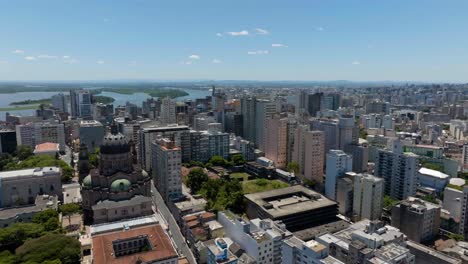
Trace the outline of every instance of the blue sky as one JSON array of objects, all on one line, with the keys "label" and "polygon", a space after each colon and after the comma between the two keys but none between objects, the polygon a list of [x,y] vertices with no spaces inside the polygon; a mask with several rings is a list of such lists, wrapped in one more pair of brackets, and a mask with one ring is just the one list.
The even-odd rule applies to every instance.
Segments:
[{"label": "blue sky", "polygon": [[295,1],[257,0],[172,0],[168,1],[146,0],[0,0],[0,80],[95,80],[134,79],[187,80],[191,79],[250,80],[343,80],[366,81],[394,80],[411,81],[445,81],[468,82],[468,1],[416,0],[359,1],[349,0],[299,0]]}]

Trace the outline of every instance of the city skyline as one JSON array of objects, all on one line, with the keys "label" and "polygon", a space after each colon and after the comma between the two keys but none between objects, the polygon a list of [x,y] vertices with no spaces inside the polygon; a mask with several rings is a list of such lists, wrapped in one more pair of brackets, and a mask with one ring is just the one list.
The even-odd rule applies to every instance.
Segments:
[{"label": "city skyline", "polygon": [[88,1],[24,1],[0,1],[0,32],[6,40],[0,43],[0,81],[138,80],[201,80],[320,81],[343,80],[355,81],[468,82],[468,54],[463,52],[468,41],[466,25],[468,19],[463,12],[468,6],[465,1],[454,1],[449,4],[438,1],[397,1],[387,2],[361,1],[340,2],[320,1],[273,2],[269,1],[237,1],[233,3],[210,1],[192,3],[181,1],[122,1],[117,3],[109,1],[94,2]]}]

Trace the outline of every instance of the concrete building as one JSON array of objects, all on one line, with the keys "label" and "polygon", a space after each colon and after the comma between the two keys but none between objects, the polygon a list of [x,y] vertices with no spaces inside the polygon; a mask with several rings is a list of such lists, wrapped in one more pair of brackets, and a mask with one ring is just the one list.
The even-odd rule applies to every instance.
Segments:
[{"label": "concrete building", "polygon": [[117,132],[117,127],[113,125],[110,132],[105,136],[102,145],[100,146],[99,167],[90,171],[90,174],[83,179],[82,186],[82,203],[84,214],[85,222],[102,223],[109,222],[153,214],[151,194],[151,177],[136,163],[136,159],[133,155],[131,146],[125,136]]},{"label": "concrete building", "polygon": [[174,142],[166,138],[159,138],[152,144],[153,172],[153,180],[155,185],[163,198],[167,201],[178,201],[182,196],[182,187],[181,164],[181,152],[180,147],[177,147]]},{"label": "concrete building", "polygon": [[354,188],[353,211],[353,216],[354,220],[367,219],[372,220],[376,220],[380,219],[382,211],[383,205],[383,197],[384,183],[382,179],[369,174],[356,174],[354,177]]},{"label": "concrete building", "polygon": [[175,124],[176,122],[176,105],[175,101],[168,97],[166,97],[161,100],[161,107],[160,120],[163,125]]},{"label": "concrete building", "polygon": [[[179,256],[173,242],[162,226],[158,223],[145,224],[145,219],[136,219],[129,222],[122,222],[118,228],[113,228],[114,224],[106,224],[94,227],[94,229],[109,229],[92,235],[92,262],[97,264],[104,263],[109,264],[132,263],[139,263],[143,261],[144,263],[165,264],[174,264],[178,262]],[[125,229],[121,228],[125,225]]]},{"label": "concrete building", "polygon": [[347,154],[341,150],[330,150],[326,157],[326,167],[325,190],[325,194],[329,199],[336,200],[336,190],[337,182],[338,178],[342,177],[345,173],[352,170],[352,156]]},{"label": "concrete building", "polygon": [[245,97],[241,98],[241,112],[243,119],[243,138],[249,141],[256,143],[256,119],[255,121],[256,115],[255,116],[256,106],[256,98],[254,97]]},{"label": "concrete building", "polygon": [[308,112],[310,116],[315,117],[317,114],[321,109],[321,103],[323,95],[323,93],[315,93],[313,94],[309,94],[308,97],[308,107],[307,105]]},{"label": "concrete building", "polygon": [[354,191],[354,177],[355,173],[347,173],[342,177],[338,178],[337,182],[336,195],[336,200],[339,206],[339,213],[347,217],[351,218],[353,214]]},{"label": "concrete building", "polygon": [[438,193],[442,193],[449,182],[450,178],[450,176],[444,173],[434,170],[423,167],[419,169],[418,173],[418,177],[420,186],[435,189]]},{"label": "concrete building", "polygon": [[247,202],[247,216],[251,219],[256,218],[277,220],[281,220],[286,226],[287,230],[294,231],[311,227],[335,221],[338,209],[337,203],[328,199],[324,196],[300,185],[295,186],[245,195]]},{"label": "concrete building", "polygon": [[174,140],[176,146],[181,148],[182,162],[189,162],[191,153],[190,148],[190,131],[188,126],[183,126],[173,125],[175,126],[152,127],[148,127],[144,128],[140,131],[139,144],[139,155],[138,159],[143,168],[147,171],[151,171],[152,167],[152,149],[151,145],[159,136],[173,140]]},{"label": "concrete building", "polygon": [[325,139],[323,131],[308,131],[304,137],[305,144],[304,149],[304,164],[299,164],[304,166],[303,176],[307,179],[312,180],[319,184],[323,184],[324,153],[324,147]]},{"label": "concrete building", "polygon": [[11,154],[16,151],[17,143],[16,130],[0,129],[0,153],[9,153]]},{"label": "concrete building", "polygon": [[438,205],[430,203],[418,198],[408,197],[409,198],[396,205],[392,209],[392,218],[391,225],[399,229],[406,234],[409,239],[419,243],[427,241],[433,238],[438,234],[440,225],[440,215],[441,207]]},{"label": "concrete building", "polygon": [[15,223],[26,223],[31,222],[34,216],[39,213],[45,210],[49,209],[58,210],[59,200],[57,196],[48,195],[44,194],[45,195],[38,195],[35,200],[34,204],[22,205],[15,205],[9,208],[0,208],[0,227],[4,228],[9,226]]},{"label": "concrete building", "polygon": [[466,172],[467,170],[468,172],[468,144],[465,144],[463,145],[462,154],[461,162],[462,166],[462,170]]},{"label": "concrete building", "polygon": [[446,187],[444,190],[443,203],[442,208],[450,213],[450,217],[454,219],[456,222],[460,222],[461,218],[462,210],[462,206],[464,202],[463,197],[464,199],[464,194],[462,190],[454,189],[456,188]]},{"label": "concrete building", "polygon": [[323,131],[325,136],[324,143],[324,155],[330,151],[332,149],[339,149],[339,131],[338,122],[337,120],[329,119],[316,119],[311,121],[310,128],[312,130],[316,130]]},{"label": "concrete building", "polygon": [[65,151],[65,142],[64,125],[55,121],[40,121],[42,122],[29,123],[21,125],[16,125],[16,140],[18,145],[25,145],[30,146],[33,148],[38,144],[49,142],[56,143],[60,144],[60,151]]},{"label": "concrete building", "polygon": [[34,203],[38,195],[48,195],[57,196],[61,200],[63,199],[61,179],[61,170],[57,167],[46,167],[41,168],[18,170],[0,172],[0,207],[8,207],[32,204]]},{"label": "concrete building", "polygon": [[271,263],[278,264],[282,263],[282,244],[284,239],[292,235],[291,233],[284,228],[284,226],[278,226],[270,219],[266,219],[262,220],[257,218],[249,221],[239,217],[227,211],[218,213],[218,221],[225,227],[226,236],[230,237],[233,241],[239,244],[241,248],[259,264],[269,264]]},{"label": "concrete building", "polygon": [[255,151],[255,144],[252,142],[245,140],[240,137],[235,137],[233,140],[233,147],[241,153],[246,160],[247,161],[252,161],[256,159],[257,157]]},{"label": "concrete building", "polygon": [[329,256],[329,248],[318,242],[314,240],[310,240],[306,242],[294,236],[284,241],[282,251],[283,259],[282,263],[287,264],[324,264],[328,263],[339,264],[344,264],[344,262]]},{"label": "concrete building", "polygon": [[265,157],[273,161],[276,168],[286,168],[287,164],[287,131],[288,119],[277,116],[276,117],[270,118],[266,120],[266,130],[269,133],[265,133],[265,146],[264,150],[265,152]]},{"label": "concrete building", "polygon": [[62,112],[68,112],[68,104],[66,98],[66,97],[63,93],[59,93],[59,94],[54,95],[51,97],[51,101],[52,107]]},{"label": "concrete building", "polygon": [[266,123],[267,119],[272,117],[277,112],[277,103],[267,100],[257,100],[255,107],[256,107],[255,112],[255,141],[258,146],[259,150],[265,151],[265,138],[266,140],[265,133]]},{"label": "concrete building", "polygon": [[353,162],[352,161],[353,165],[352,171],[359,173],[366,172],[367,170],[368,163],[369,159],[369,150],[367,142],[364,140],[359,139],[360,143],[356,144],[350,144],[345,147],[345,153],[349,154],[352,156]]},{"label": "concrete building", "polygon": [[216,239],[208,241],[205,244],[207,248],[207,264],[238,264],[238,259],[229,249],[230,244],[233,245],[228,243],[228,239],[224,238],[216,238]]},{"label": "concrete building", "polygon": [[358,137],[358,129],[355,123],[355,120],[353,116],[344,116],[340,117],[338,122],[339,136],[339,142],[338,149],[343,150],[345,150],[346,146],[350,144],[357,143]]},{"label": "concrete building", "polygon": [[459,229],[460,229],[459,233],[463,235],[464,237],[468,237],[468,186],[464,186],[463,189],[463,198],[461,208],[460,226]]},{"label": "concrete building", "polygon": [[89,150],[93,151],[102,144],[103,139],[105,134],[104,127],[99,121],[91,120],[81,120],[80,123],[79,131],[80,139],[80,143],[85,144]]},{"label": "concrete building", "polygon": [[378,177],[384,178],[385,184],[385,194],[390,195],[393,199],[402,200],[407,198],[407,197],[415,195],[417,187],[418,180],[419,160],[418,156],[412,153],[404,153],[396,147],[393,151],[385,150],[378,150],[374,173]]},{"label": "concrete building", "polygon": [[88,118],[92,117],[92,95],[89,90],[83,90],[76,89],[74,90],[70,90],[70,96],[71,114],[72,118],[82,117],[83,118]]}]

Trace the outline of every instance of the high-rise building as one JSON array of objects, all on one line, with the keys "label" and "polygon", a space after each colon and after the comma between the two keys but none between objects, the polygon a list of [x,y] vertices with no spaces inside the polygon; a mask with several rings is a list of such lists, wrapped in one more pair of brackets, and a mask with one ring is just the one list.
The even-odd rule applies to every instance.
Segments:
[{"label": "high-rise building", "polygon": [[339,206],[339,213],[350,218],[352,217],[353,213],[354,191],[354,177],[355,173],[351,172],[347,172],[343,177],[338,178],[337,182],[336,195],[336,200]]},{"label": "high-rise building", "polygon": [[71,115],[73,118],[80,117],[84,118],[88,118],[92,116],[92,95],[89,90],[70,90],[70,99],[71,111]]},{"label": "high-rise building", "polygon": [[369,174],[355,174],[354,177],[354,188],[353,211],[353,216],[355,221],[362,219],[376,220],[380,219],[382,211],[383,203],[383,195],[384,183],[382,179]]},{"label": "high-rise building", "polygon": [[248,141],[256,143],[256,122],[255,117],[256,117],[255,113],[256,109],[256,99],[255,97],[249,98],[244,96],[241,100],[241,112],[243,120],[243,135],[244,139],[248,140]]},{"label": "high-rise building", "polygon": [[49,120],[51,121],[44,121],[19,125],[16,126],[16,140],[18,145],[25,145],[30,146],[34,149],[37,144],[48,143],[46,142],[54,143],[58,143],[61,151],[65,151],[65,140],[64,125],[55,121]]},{"label": "high-rise building", "polygon": [[274,115],[277,111],[277,103],[267,100],[258,100],[256,104],[255,117],[255,141],[258,146],[260,150],[265,151],[265,132],[266,120]]},{"label": "high-rise building", "polygon": [[51,99],[51,101],[52,107],[62,112],[68,112],[67,102],[66,97],[63,93],[58,93],[60,94],[53,95]]},{"label": "high-rise building", "polygon": [[323,182],[324,156],[324,147],[325,139],[323,131],[309,131],[305,133],[305,147],[304,151],[305,155],[304,162],[304,174],[303,174],[306,179],[312,180],[320,184],[324,183]]},{"label": "high-rise building", "polygon": [[17,143],[16,131],[14,130],[13,130],[4,129],[0,130],[0,154],[3,153],[9,153],[11,154],[16,151]]},{"label": "high-rise building", "polygon": [[141,129],[140,133],[139,144],[139,161],[143,168],[147,171],[151,171],[152,167],[152,155],[151,146],[152,142],[156,140],[159,136],[163,137],[168,138],[174,141],[176,146],[181,148],[182,162],[189,162],[191,153],[190,146],[190,131],[188,126],[184,126],[172,125],[174,126],[153,127],[149,127]]},{"label": "high-rise building", "polygon": [[418,243],[428,241],[435,237],[439,233],[440,223],[440,214],[441,208],[440,206],[423,200],[418,198],[410,197],[407,199],[392,207],[392,218],[391,225],[400,229],[403,233],[407,235],[409,239]]},{"label": "high-rise building", "polygon": [[308,97],[308,111],[310,116],[315,117],[320,110],[321,110],[321,103],[323,95],[323,93],[316,93],[314,94],[309,94]]},{"label": "high-rise building", "polygon": [[306,155],[305,148],[305,138],[306,133],[310,130],[308,126],[306,125],[299,125],[295,128],[294,133],[294,140],[292,150],[291,160],[299,164],[299,171],[301,175],[304,175],[305,165],[305,159]]},{"label": "high-rise building", "polygon": [[176,124],[176,104],[174,100],[173,101],[170,97],[166,97],[161,100],[161,107],[160,120],[163,125],[174,124]]},{"label": "high-rise building", "polygon": [[329,248],[322,244],[314,240],[310,240],[306,242],[296,237],[297,236],[293,236],[288,239],[284,240],[282,254],[282,264],[311,264],[324,263],[343,264],[345,263],[329,255]]},{"label": "high-rise building", "polygon": [[350,144],[345,147],[345,153],[349,154],[352,156],[353,162],[353,166],[352,171],[358,173],[366,172],[367,170],[368,163],[369,159],[369,150],[367,142],[362,142],[364,143],[354,144]]},{"label": "high-rise building", "polygon": [[241,153],[246,160],[247,161],[252,161],[256,159],[255,146],[256,145],[252,142],[245,140],[240,137],[236,137],[233,141],[234,145],[233,147]]},{"label": "high-rise building", "polygon": [[167,201],[178,201],[182,196],[181,162],[181,151],[180,147],[177,147],[174,142],[166,138],[159,138],[154,142],[152,144],[153,180],[155,185],[163,198]]},{"label": "high-rise building", "polygon": [[276,168],[286,168],[287,162],[287,134],[288,118],[282,118],[278,116],[266,119],[266,129],[267,133],[265,133],[265,157],[273,161]]},{"label": "high-rise building", "polygon": [[101,145],[104,137],[105,131],[103,126],[100,122],[93,120],[81,120],[80,123],[79,133],[80,137],[80,143],[84,144],[86,145],[88,150],[93,151]]},{"label": "high-rise building", "polygon": [[462,164],[462,170],[464,171],[468,171],[468,143],[463,145],[462,154],[462,160],[461,158]]},{"label": "high-rise building", "polygon": [[403,153],[401,149],[395,147],[393,151],[387,150],[379,150],[376,158],[374,174],[378,177],[383,178],[385,182],[384,191],[386,195],[390,195],[393,199],[402,200],[407,198],[407,197],[415,195],[417,187],[418,180],[419,160],[418,155],[411,153]]},{"label": "high-rise building", "polygon": [[341,150],[330,150],[326,157],[326,167],[325,190],[325,195],[332,200],[336,200],[336,192],[337,182],[338,178],[342,177],[347,172],[352,171],[352,156],[347,154]]},{"label": "high-rise building", "polygon": [[321,97],[321,101],[320,106],[321,106],[320,110],[337,110],[340,106],[341,95],[337,93],[329,93],[327,94],[323,94]]},{"label": "high-rise building", "polygon": [[339,134],[339,149],[341,150],[345,150],[346,146],[350,144],[357,143],[358,139],[358,134],[359,132],[357,127],[355,123],[355,120],[353,116],[343,116],[341,117],[340,117],[338,122]]},{"label": "high-rise building", "polygon": [[313,119],[310,126],[311,130],[316,130],[323,131],[325,136],[324,155],[330,151],[332,149],[340,149],[339,146],[339,140],[340,136],[339,131],[338,122],[337,120],[329,119],[315,119],[314,121]]},{"label": "high-rise building", "polygon": [[468,237],[468,186],[464,186],[463,189],[463,196],[461,208],[460,224],[459,229],[459,233],[465,237]]}]

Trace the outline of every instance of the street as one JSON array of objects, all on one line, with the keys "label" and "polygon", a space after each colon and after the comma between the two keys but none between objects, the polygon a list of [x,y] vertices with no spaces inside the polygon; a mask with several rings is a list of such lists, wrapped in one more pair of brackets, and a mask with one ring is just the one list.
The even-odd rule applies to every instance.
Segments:
[{"label": "street", "polygon": [[180,230],[177,224],[175,219],[166,205],[162,197],[152,183],[152,195],[153,201],[158,211],[166,220],[168,224],[171,236],[178,248],[179,254],[183,254],[188,259],[191,264],[195,264],[197,263],[194,256],[192,252],[185,241],[185,239]]}]

